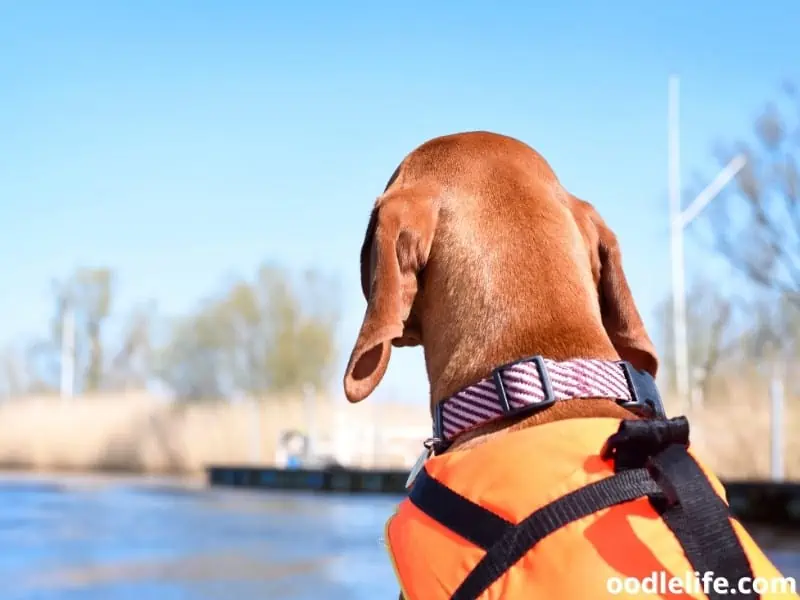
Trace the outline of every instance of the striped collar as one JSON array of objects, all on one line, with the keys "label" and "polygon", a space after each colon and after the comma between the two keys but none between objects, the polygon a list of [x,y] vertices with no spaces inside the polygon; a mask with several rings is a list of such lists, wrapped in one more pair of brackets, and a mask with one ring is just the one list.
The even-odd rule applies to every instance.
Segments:
[{"label": "striped collar", "polygon": [[648,373],[636,370],[629,362],[588,359],[575,359],[557,362],[537,355],[504,365],[494,370],[491,375],[467,387],[435,405],[432,446],[436,454],[446,449],[458,435],[499,418],[537,412],[557,402],[575,398],[604,398],[617,400],[620,405],[641,416],[648,417],[665,418],[665,411],[654,380]]}]

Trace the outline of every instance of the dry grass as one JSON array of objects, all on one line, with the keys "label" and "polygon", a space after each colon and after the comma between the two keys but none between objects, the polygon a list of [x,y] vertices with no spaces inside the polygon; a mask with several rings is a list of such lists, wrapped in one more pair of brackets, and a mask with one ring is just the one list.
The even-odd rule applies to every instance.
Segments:
[{"label": "dry grass", "polygon": [[[0,468],[36,471],[111,471],[137,473],[199,475],[208,463],[272,464],[281,430],[288,429],[306,430],[306,413],[302,402],[295,398],[271,398],[258,403],[209,403],[189,405],[171,405],[141,394],[76,398],[70,405],[49,397],[24,398],[0,404]],[[319,398],[314,417],[322,451],[337,449],[349,464],[370,467],[409,467],[430,429],[426,406],[370,402],[354,405]],[[710,397],[705,408],[690,414],[694,444],[706,462],[724,478],[763,478],[769,475],[770,421],[764,384],[731,387],[724,399]],[[800,439],[793,435],[800,420],[797,398],[788,398],[784,428],[787,447],[785,462],[789,478],[800,479]],[[677,414],[673,403],[667,402],[671,414]]]},{"label": "dry grass", "polygon": [[[179,405],[170,404],[142,394],[75,398],[69,405],[54,397],[21,398],[0,404],[0,468],[42,471],[67,470],[186,474],[200,474],[206,465],[225,463],[248,464],[270,464],[275,457],[279,435],[285,429],[306,430],[306,412],[302,402],[295,398],[272,398],[256,403],[245,402],[235,403],[222,402]],[[363,403],[355,406],[318,399],[315,419],[321,451],[337,444],[339,451],[349,453],[350,462],[364,466],[406,467],[429,430],[427,407]],[[394,440],[379,431],[400,428],[420,433],[416,437]]]},{"label": "dry grass", "polygon": [[[727,382],[726,389],[710,395],[702,408],[683,413],[689,418],[691,426],[691,438],[695,449],[705,461],[721,478],[768,479],[770,474],[770,454],[771,432],[770,402],[766,382],[753,377],[735,383]],[[800,398],[787,396],[785,400],[783,429],[785,474],[788,479],[800,480],[800,439],[795,434],[800,424]],[[669,416],[682,414],[674,401],[666,401]]]}]

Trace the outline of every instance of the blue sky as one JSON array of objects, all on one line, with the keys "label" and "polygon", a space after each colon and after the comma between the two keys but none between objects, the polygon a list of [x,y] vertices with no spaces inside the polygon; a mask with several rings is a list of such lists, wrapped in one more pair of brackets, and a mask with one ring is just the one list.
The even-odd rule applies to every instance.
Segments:
[{"label": "blue sky", "polygon": [[[345,312],[340,333],[343,363],[358,329],[365,305],[358,283],[358,253],[370,206],[403,155],[430,137],[463,130],[488,129],[518,137],[543,152],[568,190],[594,203],[621,239],[629,282],[649,324],[654,305],[669,291],[666,110],[668,74],[681,76],[682,173],[686,182],[696,169],[712,177],[717,171],[711,152],[715,142],[749,135],[753,118],[787,78],[798,82],[800,5],[790,2],[736,3],[718,1],[654,3],[631,2],[491,3],[280,3],[235,1],[41,2],[30,0],[0,4],[0,277],[0,342],[16,342],[44,332],[52,308],[49,281],[85,264],[110,265],[119,271],[118,314],[151,297],[169,315],[187,311],[232,273],[249,274],[266,258],[299,269],[312,264],[340,278]],[[426,383],[420,350],[399,350],[377,395],[402,401],[426,400]],[[687,260],[696,266],[709,264],[690,245]]]}]

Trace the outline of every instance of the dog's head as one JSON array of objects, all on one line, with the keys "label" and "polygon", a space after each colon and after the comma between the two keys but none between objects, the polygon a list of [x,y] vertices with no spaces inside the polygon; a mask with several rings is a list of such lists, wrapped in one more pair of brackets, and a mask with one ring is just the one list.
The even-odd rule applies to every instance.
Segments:
[{"label": "dog's head", "polygon": [[[347,399],[355,403],[370,395],[387,371],[392,347],[427,345],[425,335],[470,338],[477,348],[491,326],[484,317],[485,328],[467,318],[476,308],[475,298],[496,298],[493,311],[517,311],[534,319],[544,312],[530,309],[548,303],[558,291],[536,278],[549,271],[551,275],[581,269],[573,279],[583,296],[576,305],[577,318],[597,319],[620,358],[655,376],[658,362],[624,276],[618,240],[591,205],[564,192],[542,158],[529,147],[513,139],[486,133],[471,133],[434,139],[411,153],[396,170],[371,212],[361,250],[361,286],[367,302],[365,317],[345,371],[344,388]],[[490,168],[503,171],[497,183],[489,181],[491,191],[486,193],[487,156],[495,161]],[[500,247],[506,252],[499,267],[483,267]],[[478,276],[468,283],[457,278],[482,267],[489,275]],[[505,172],[502,165],[509,162],[526,167],[520,171]],[[447,296],[448,312],[430,316]],[[537,274],[526,271],[532,261],[539,266]],[[437,325],[437,332],[425,331],[425,323]],[[539,219],[527,218],[531,204]],[[481,223],[475,224],[475,212],[480,213]],[[581,257],[573,265],[566,257]]]}]

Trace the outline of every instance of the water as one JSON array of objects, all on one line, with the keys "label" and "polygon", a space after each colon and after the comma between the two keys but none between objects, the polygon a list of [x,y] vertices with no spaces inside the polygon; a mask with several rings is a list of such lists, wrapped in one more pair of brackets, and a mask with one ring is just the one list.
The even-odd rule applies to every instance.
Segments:
[{"label": "water", "polygon": [[0,577],[3,599],[160,600],[223,599],[352,600],[396,597],[397,589],[392,570],[380,541],[385,521],[398,498],[268,494],[248,491],[193,489],[173,484],[88,479],[18,480],[0,479]]},{"label": "water", "polygon": [[[50,479],[10,477],[0,478],[0,578],[4,600],[139,600],[152,598],[166,600],[223,599],[354,600],[398,597],[394,575],[380,540],[386,519],[399,499],[395,497],[287,494],[204,488],[167,481],[62,477]],[[800,538],[759,530],[756,536],[771,549],[770,555],[787,574],[800,578]]]}]

